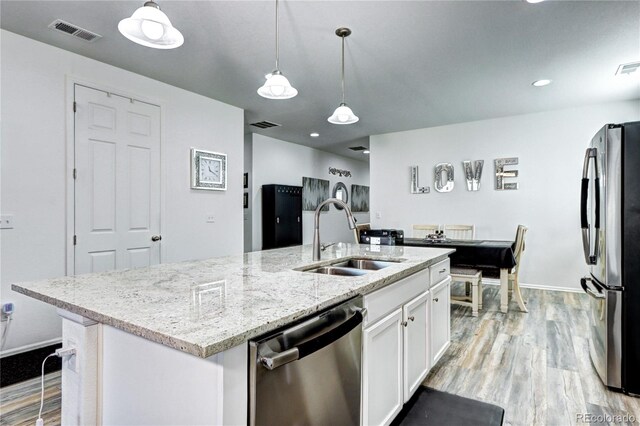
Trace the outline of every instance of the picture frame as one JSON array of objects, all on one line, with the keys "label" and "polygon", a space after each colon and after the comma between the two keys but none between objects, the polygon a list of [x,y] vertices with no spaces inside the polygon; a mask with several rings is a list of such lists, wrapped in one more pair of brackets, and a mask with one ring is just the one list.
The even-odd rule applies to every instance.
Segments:
[{"label": "picture frame", "polygon": [[243,207],[246,209],[250,208],[249,207],[249,199],[248,195],[249,195],[246,191],[243,196]]},{"label": "picture frame", "polygon": [[201,149],[191,148],[191,189],[206,190],[223,191],[227,190],[227,155],[222,153],[202,150]]}]

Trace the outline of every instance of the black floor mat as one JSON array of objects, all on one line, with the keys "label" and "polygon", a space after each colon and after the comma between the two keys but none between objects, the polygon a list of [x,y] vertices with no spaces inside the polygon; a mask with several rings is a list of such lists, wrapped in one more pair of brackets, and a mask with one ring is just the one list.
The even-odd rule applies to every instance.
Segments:
[{"label": "black floor mat", "polygon": [[405,405],[403,409],[391,424],[395,426],[440,425],[451,425],[462,426],[466,425],[481,426],[501,426],[504,418],[504,409],[498,406],[428,388],[423,386]]}]

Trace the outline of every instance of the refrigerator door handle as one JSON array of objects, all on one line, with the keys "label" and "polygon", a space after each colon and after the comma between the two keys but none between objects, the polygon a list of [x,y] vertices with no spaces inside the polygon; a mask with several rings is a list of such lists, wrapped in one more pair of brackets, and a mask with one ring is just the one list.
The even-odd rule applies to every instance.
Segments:
[{"label": "refrigerator door handle", "polygon": [[590,247],[591,239],[591,233],[587,214],[589,185],[590,181],[589,176],[589,168],[590,160],[594,159],[595,175],[595,221],[594,225],[595,229],[599,229],[600,225],[600,197],[599,182],[597,162],[597,152],[596,148],[588,148],[586,151],[583,165],[583,169],[581,187],[580,215],[581,219],[582,237],[585,260],[587,264],[595,264],[598,255],[599,237],[599,232],[595,232],[594,254],[592,256]]},{"label": "refrigerator door handle", "polygon": [[602,294],[598,292],[598,293],[594,292],[587,284],[587,281],[592,282],[592,279],[588,277],[580,278],[580,282],[581,286],[586,293],[590,296],[596,299],[605,299],[605,295]]}]

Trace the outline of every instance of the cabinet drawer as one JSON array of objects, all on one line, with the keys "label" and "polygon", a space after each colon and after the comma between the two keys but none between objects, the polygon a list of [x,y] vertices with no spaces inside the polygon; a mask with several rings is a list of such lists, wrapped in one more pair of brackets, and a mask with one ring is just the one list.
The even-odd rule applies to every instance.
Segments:
[{"label": "cabinet drawer", "polygon": [[425,269],[374,292],[364,296],[364,306],[367,310],[367,314],[364,321],[363,325],[372,324],[385,315],[418,295],[429,289],[429,269]]},{"label": "cabinet drawer", "polygon": [[446,278],[450,275],[450,259],[448,258],[430,267],[430,282],[432,286],[440,282]]}]

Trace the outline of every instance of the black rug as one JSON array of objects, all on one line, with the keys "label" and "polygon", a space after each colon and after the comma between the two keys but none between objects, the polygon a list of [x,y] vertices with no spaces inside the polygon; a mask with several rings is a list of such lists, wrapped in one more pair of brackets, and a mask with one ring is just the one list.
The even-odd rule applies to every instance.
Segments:
[{"label": "black rug", "polygon": [[405,405],[403,409],[391,424],[397,426],[438,425],[451,425],[462,426],[466,425],[483,426],[501,426],[503,422],[504,409],[498,406],[459,396],[439,391],[426,387],[421,387]]},{"label": "black rug", "polygon": [[[8,386],[22,381],[41,376],[41,365],[46,356],[52,353],[63,345],[61,344],[58,344],[32,350],[3,358],[0,361],[0,387]],[[62,363],[60,358],[56,357],[50,357],[45,365],[45,374],[55,371],[61,370]]]}]

